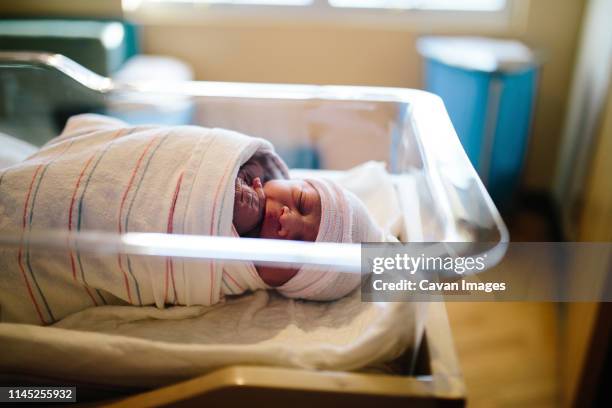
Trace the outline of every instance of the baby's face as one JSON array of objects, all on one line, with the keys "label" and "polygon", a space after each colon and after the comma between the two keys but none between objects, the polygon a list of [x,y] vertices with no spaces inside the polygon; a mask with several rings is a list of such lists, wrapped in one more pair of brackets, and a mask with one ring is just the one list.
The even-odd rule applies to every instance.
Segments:
[{"label": "baby's face", "polygon": [[260,238],[299,240],[304,241],[315,241],[317,236],[321,219],[321,200],[319,195],[312,185],[303,180],[297,179],[293,180],[270,180],[263,187],[265,195],[265,210],[260,232]]}]

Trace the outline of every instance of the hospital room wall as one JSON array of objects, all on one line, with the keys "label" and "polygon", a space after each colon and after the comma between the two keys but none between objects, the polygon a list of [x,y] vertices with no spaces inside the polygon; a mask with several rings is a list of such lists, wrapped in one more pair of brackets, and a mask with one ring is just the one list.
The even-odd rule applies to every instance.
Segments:
[{"label": "hospital room wall", "polygon": [[[199,21],[197,17],[148,21],[139,21],[143,26],[143,53],[177,56],[190,64],[195,70],[197,79],[206,80],[229,81],[364,85],[407,87],[420,87],[422,83],[422,64],[415,47],[416,38],[425,34],[454,34],[487,35],[520,39],[532,46],[545,51],[546,60],[540,81],[540,90],[535,110],[532,138],[529,149],[524,177],[526,188],[551,191],[574,63],[579,31],[586,0],[520,0],[526,7],[526,21],[506,29],[467,28],[448,30],[444,24],[411,26],[390,28],[381,22],[363,25],[332,21],[320,23],[308,19],[290,20],[269,19],[264,13],[252,18]],[[121,0],[92,0],[85,2],[77,0],[22,0],[18,2],[0,2],[0,15],[29,15],[107,17],[118,17],[122,15]]]},{"label": "hospital room wall", "polygon": [[415,47],[415,40],[422,34],[470,34],[518,38],[535,47],[546,51],[546,60],[540,81],[540,91],[535,109],[533,132],[524,175],[526,188],[546,191],[551,190],[569,86],[571,80],[578,36],[585,0],[531,0],[528,5],[527,21],[522,27],[494,32],[483,30],[461,30],[445,31],[442,26],[429,29],[411,27],[357,26],[302,21],[281,22],[262,24],[256,21],[244,22],[195,22],[167,21],[143,24],[143,48],[146,53],[173,55],[193,65],[198,80],[228,81],[363,85],[409,87],[420,87],[422,83],[422,64]]}]

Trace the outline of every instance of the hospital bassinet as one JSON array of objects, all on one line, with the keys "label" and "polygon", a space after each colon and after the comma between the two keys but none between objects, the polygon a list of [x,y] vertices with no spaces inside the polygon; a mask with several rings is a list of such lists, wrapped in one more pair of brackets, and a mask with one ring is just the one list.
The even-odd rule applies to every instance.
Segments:
[{"label": "hospital bassinet", "polygon": [[[407,89],[196,82],[158,83],[117,83],[94,74],[62,56],[39,53],[0,53],[0,131],[40,145],[58,133],[69,116],[85,112],[98,112],[118,117],[130,123],[185,124],[226,128],[269,139],[291,167],[331,170],[343,170],[368,160],[384,161],[391,175],[405,217],[398,237],[403,241],[442,242],[507,242],[507,232],[496,209],[462,149],[440,99],[425,92]],[[281,397],[298,404],[347,405],[356,401],[427,404],[433,402],[461,405],[465,396],[443,303],[431,303],[422,342],[398,360],[402,367],[396,374],[315,371],[275,367],[235,366],[221,369],[192,380],[125,400],[124,406],[161,404],[181,401],[195,403],[271,401]],[[239,245],[220,250],[213,237],[196,249],[177,247],[179,237],[167,236],[161,241],[135,236],[129,238],[85,233],[73,237],[81,249],[155,256],[169,255],[240,260],[249,259],[273,263],[307,263],[328,265],[359,272],[359,246],[346,244],[325,252],[312,243],[295,247],[262,240],[258,259]],[[31,245],[50,251],[61,251],[65,241],[62,231],[43,231],[29,236]],[[110,388],[89,382],[84,377],[81,392],[100,398],[138,390],[134,388]],[[34,373],[11,373],[2,377],[2,383],[33,381],[37,384],[62,381],[58,379],[36,377]],[[0,242],[4,245],[19,244],[20,236],[3,233]]]}]

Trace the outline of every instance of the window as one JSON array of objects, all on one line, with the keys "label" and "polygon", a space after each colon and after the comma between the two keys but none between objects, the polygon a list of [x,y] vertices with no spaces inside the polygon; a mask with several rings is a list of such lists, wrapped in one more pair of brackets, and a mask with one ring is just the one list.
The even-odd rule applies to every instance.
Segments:
[{"label": "window", "polygon": [[137,22],[157,24],[172,23],[198,24],[219,23],[273,24],[277,22],[284,24],[291,24],[308,21],[312,22],[347,26],[382,27],[386,29],[425,30],[430,33],[469,29],[473,31],[492,33],[497,32],[507,33],[513,30],[520,31],[525,19],[528,0],[122,0],[125,15]]},{"label": "window", "polygon": [[176,3],[209,4],[247,5],[280,6],[315,6],[319,7],[324,6],[339,8],[386,9],[409,10],[452,10],[475,11],[498,11],[504,8],[507,0],[123,0],[124,8],[132,10],[142,5],[142,3]]},{"label": "window", "polygon": [[329,4],[334,7],[357,8],[370,8],[374,9],[378,8],[389,9],[411,9],[434,10],[449,10],[484,11],[496,11],[504,8],[506,0],[329,0]]},{"label": "window", "polygon": [[150,3],[175,3],[212,4],[245,5],[279,6],[307,6],[313,3],[313,0],[143,0],[143,2]]}]

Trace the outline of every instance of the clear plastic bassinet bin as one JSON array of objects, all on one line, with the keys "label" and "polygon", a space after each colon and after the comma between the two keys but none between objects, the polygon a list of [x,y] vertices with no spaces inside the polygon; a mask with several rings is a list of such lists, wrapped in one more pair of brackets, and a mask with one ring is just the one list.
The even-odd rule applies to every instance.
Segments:
[{"label": "clear plastic bassinet bin", "polygon": [[[0,140],[3,150],[15,147],[15,158],[26,158],[22,146],[1,141],[12,137],[39,147],[60,133],[70,116],[90,112],[116,117],[130,124],[194,125],[229,129],[270,140],[295,175],[314,174],[340,178],[345,171],[374,160],[390,174],[401,218],[393,223],[395,235],[403,242],[493,242],[492,256],[502,256],[499,249],[509,236],[498,212],[460,144],[441,100],[432,94],[410,89],[208,82],[121,83],[97,75],[61,55],[0,51],[0,133],[8,135]],[[365,368],[342,362],[337,373],[334,367],[274,361],[267,367],[245,367],[246,364],[264,365],[258,359],[211,366],[186,353],[181,366],[168,363],[174,371],[164,378],[143,371],[142,367],[125,365],[121,377],[123,388],[109,379],[117,373],[103,370],[78,378],[91,387],[82,389],[97,397],[118,395],[173,383],[200,375],[204,375],[189,386],[202,398],[197,401],[223,401],[223,398],[240,398],[230,391],[240,388],[272,400],[282,394],[294,393],[307,401],[334,396],[327,402],[338,401],[337,398],[371,398],[404,404],[407,401],[426,403],[434,400],[452,401],[461,405],[465,395],[453,348],[443,303],[429,303],[429,319],[416,319],[394,325],[406,329],[416,340],[410,350],[395,359],[404,366],[394,374],[369,373]],[[245,239],[128,232],[8,231],[0,223],[0,244],[9,252],[26,244],[28,248],[45,254],[63,253],[74,248],[97,256],[179,257],[218,260],[220,262],[250,261],[281,266],[305,264],[330,266],[348,273],[360,273],[360,246],[358,244],[320,244],[259,239],[245,243]],[[4,384],[18,378],[33,384],[43,378],[59,384],[77,380],[74,371],[17,364],[19,325],[0,323],[0,342],[5,342],[3,372],[11,373],[1,379]],[[163,354],[191,341],[163,335],[146,352]],[[132,337],[139,337],[138,332],[113,333],[100,329],[105,345],[124,343],[134,345]],[[79,326],[30,327],[31,333],[45,339],[52,330],[79,330]],[[235,339],[224,339],[232,346],[224,351],[238,355],[248,346]],[[57,362],[68,357],[54,341]],[[112,358],[110,355],[89,356],[94,362]],[[219,352],[218,349],[200,349],[200,356]],[[162,399],[173,393],[165,394],[163,388],[153,392]],[[393,308],[388,305],[375,306],[385,311]],[[281,347],[273,342],[266,347]]]}]

